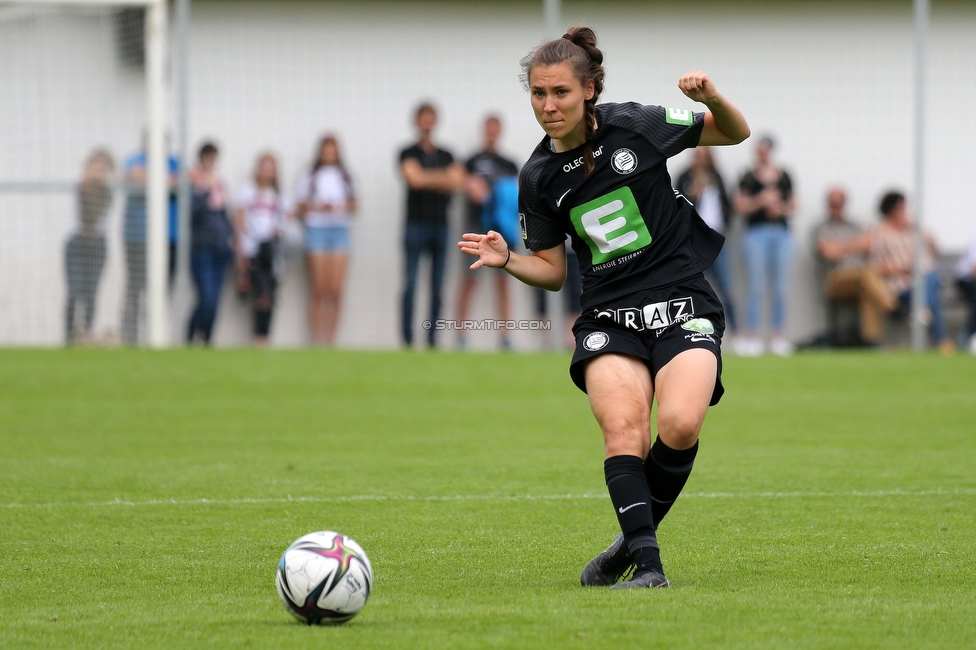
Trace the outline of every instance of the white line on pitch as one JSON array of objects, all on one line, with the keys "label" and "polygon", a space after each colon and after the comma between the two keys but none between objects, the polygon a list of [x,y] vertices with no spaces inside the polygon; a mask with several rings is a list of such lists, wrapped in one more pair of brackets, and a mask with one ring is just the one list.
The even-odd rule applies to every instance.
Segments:
[{"label": "white line on pitch", "polygon": [[[131,507],[178,505],[182,506],[195,505],[232,505],[306,503],[336,503],[402,501],[421,502],[454,501],[491,501],[574,500],[607,499],[607,494],[582,493],[584,494],[520,495],[436,495],[424,496],[402,495],[361,495],[326,497],[313,496],[261,498],[239,498],[157,499],[136,501],[120,499],[96,502],[4,503],[0,507],[7,508],[106,507],[120,506]],[[830,492],[700,492],[683,494],[681,498],[730,499],[755,499],[884,497],[967,496],[976,495],[976,488],[961,488],[949,490],[893,490]]]}]

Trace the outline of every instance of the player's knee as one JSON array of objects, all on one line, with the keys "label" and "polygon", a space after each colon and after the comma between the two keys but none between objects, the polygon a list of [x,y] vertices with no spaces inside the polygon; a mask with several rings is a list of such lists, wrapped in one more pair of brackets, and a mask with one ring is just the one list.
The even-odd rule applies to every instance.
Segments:
[{"label": "player's knee", "polygon": [[606,453],[607,457],[622,455],[635,455],[643,457],[649,445],[649,424],[646,420],[641,423],[640,418],[617,417],[605,418],[601,423],[603,431]]},{"label": "player's knee", "polygon": [[659,433],[669,446],[679,449],[685,449],[693,446],[698,437],[704,419],[703,415],[689,409],[687,410],[677,410],[670,412],[659,413],[658,418]]}]

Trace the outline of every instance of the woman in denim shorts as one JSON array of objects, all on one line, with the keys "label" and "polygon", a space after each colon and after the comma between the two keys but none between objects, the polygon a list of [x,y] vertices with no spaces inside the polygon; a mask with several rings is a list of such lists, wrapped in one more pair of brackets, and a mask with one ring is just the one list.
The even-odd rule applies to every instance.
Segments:
[{"label": "woman in denim shorts", "polygon": [[336,339],[344,282],[349,253],[349,223],[358,206],[351,178],[343,163],[336,136],[328,135],[320,141],[312,166],[299,181],[297,199],[299,216],[304,220],[310,291],[309,315],[312,344],[332,346]]}]

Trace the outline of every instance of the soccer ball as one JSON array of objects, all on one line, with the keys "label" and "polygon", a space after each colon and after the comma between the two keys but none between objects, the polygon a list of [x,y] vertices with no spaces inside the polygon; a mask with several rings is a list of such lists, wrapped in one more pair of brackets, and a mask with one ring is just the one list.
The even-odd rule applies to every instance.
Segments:
[{"label": "soccer ball", "polygon": [[373,573],[370,562],[362,548],[351,538],[333,531],[319,531],[302,536],[286,549],[279,562],[276,573],[276,585],[278,593],[287,610],[299,620],[308,624],[341,624],[352,618],[362,610],[368,600],[373,580]]}]

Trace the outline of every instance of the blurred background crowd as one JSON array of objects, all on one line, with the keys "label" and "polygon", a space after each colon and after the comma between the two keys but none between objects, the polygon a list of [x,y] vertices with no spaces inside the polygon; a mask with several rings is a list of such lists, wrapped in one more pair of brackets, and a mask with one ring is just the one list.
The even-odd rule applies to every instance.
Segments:
[{"label": "blurred background crowd", "polygon": [[[872,220],[852,218],[847,211],[847,188],[835,185],[824,196],[823,216],[812,232],[826,328],[808,341],[791,341],[784,326],[789,305],[788,284],[794,245],[790,222],[796,206],[791,175],[774,159],[775,139],[765,134],[754,143],[755,163],[732,185],[727,185],[709,147],[696,148],[689,164],[674,180],[675,188],[692,203],[709,226],[727,235],[726,248],[706,274],[725,305],[729,328],[726,345],[731,353],[752,356],[768,353],[787,356],[797,347],[875,347],[905,344],[896,332],[909,314],[915,253],[911,209],[905,193],[894,188],[883,193]],[[276,292],[285,264],[302,263],[306,277],[309,345],[336,345],[350,248],[350,226],[358,210],[354,177],[344,164],[337,136],[329,133],[316,142],[310,164],[302,171],[290,192],[282,188],[275,154],[263,151],[254,162],[253,175],[232,191],[218,168],[219,150],[211,141],[201,145],[190,175],[192,188],[189,268],[197,298],[186,325],[185,343],[210,345],[225,282],[250,306],[251,336],[257,346],[269,343]],[[459,256],[460,289],[456,301],[444,299],[444,280],[456,233],[498,230],[520,252],[518,203],[504,197],[506,185],[516,186],[519,164],[498,150],[503,127],[500,117],[491,114],[483,122],[483,148],[463,160],[433,139],[438,117],[435,105],[424,102],[413,113],[417,140],[398,154],[404,197],[402,231],[404,269],[402,275],[389,278],[400,287],[399,321],[402,346],[414,346],[414,309],[421,258],[429,259],[427,322],[450,320],[454,346],[465,350],[474,297],[493,303],[499,349],[514,348],[506,323],[513,322],[508,276],[496,269],[469,270],[470,259]],[[77,190],[77,226],[65,245],[64,266],[66,275],[65,342],[95,343],[92,325],[98,286],[106,254],[104,219],[113,200],[113,187],[120,187],[123,200],[126,278],[121,330],[124,344],[136,345],[140,293],[145,289],[145,151],[131,153],[118,176],[111,154],[99,148],[87,158]],[[976,354],[976,229],[962,255],[941,253],[933,235],[925,233],[924,259],[926,320],[932,345],[948,353],[958,344]],[[170,155],[169,281],[177,270],[177,211],[178,160]],[[565,345],[573,344],[568,328],[579,312],[580,277],[573,271],[563,291]],[[453,200],[463,203],[463,224],[453,229],[448,214]],[[535,318],[544,320],[548,306],[544,291],[537,291]],[[438,328],[425,326],[424,346],[438,347]],[[540,345],[551,346],[551,328],[540,328]],[[947,321],[947,311],[956,321],[952,338]],[[488,287],[477,294],[479,276]]]},{"label": "blurred background crowd", "polygon": [[[295,2],[194,0],[189,21],[169,37],[168,337],[172,344],[455,348],[525,350],[561,347],[578,308],[579,279],[571,276],[558,299],[508,281],[503,272],[471,270],[454,245],[462,232],[491,228],[518,233],[509,192],[519,167],[542,136],[518,80],[518,60],[543,37],[542,3],[472,2]],[[755,136],[730,151],[694,150],[669,162],[675,186],[728,242],[709,274],[726,307],[730,329],[724,348],[741,355],[790,354],[798,347],[863,346],[887,348],[907,345],[913,216],[921,213],[926,234],[924,300],[929,346],[976,351],[976,183],[976,129],[964,110],[976,97],[976,6],[945,0],[932,3],[924,202],[916,206],[913,181],[910,5],[892,0],[853,4],[758,1],[667,4],[619,1],[562,3],[562,23],[585,20],[596,27],[611,70],[605,97],[692,108],[674,85],[687,68],[705,69],[747,115]],[[4,5],[0,5],[0,78],[0,144],[7,153],[0,164],[0,345],[140,345],[145,343],[146,242],[144,53],[139,50],[145,22],[138,9]],[[484,320],[549,322],[552,329],[485,327]],[[425,329],[424,320],[477,324]]]}]

